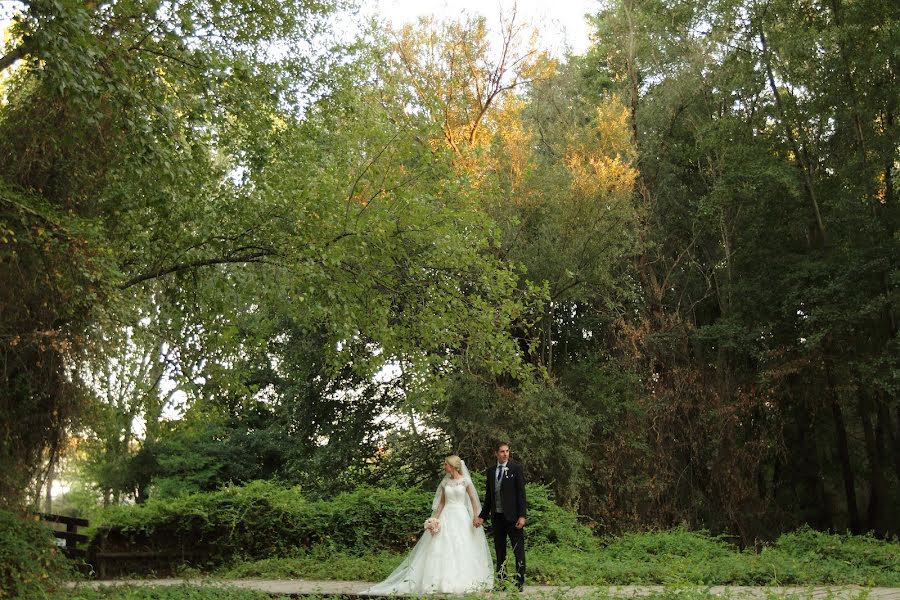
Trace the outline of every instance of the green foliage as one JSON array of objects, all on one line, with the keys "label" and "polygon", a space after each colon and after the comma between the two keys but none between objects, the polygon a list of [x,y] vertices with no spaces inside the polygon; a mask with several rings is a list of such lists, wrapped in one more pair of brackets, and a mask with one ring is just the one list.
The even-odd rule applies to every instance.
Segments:
[{"label": "green foliage", "polygon": [[[144,506],[112,507],[103,513],[102,528],[111,528],[107,542],[145,545],[151,539],[166,539],[166,549],[207,550],[206,566],[222,577],[287,577],[378,581],[388,574],[421,534],[421,522],[428,511],[431,495],[428,491],[367,488],[339,495],[330,500],[309,501],[298,490],[258,481],[246,486],[164,500],[149,500]],[[547,486],[528,485],[529,517],[526,534],[530,578],[539,583],[573,585],[652,584],[743,585],[844,584],[900,586],[900,543],[859,536],[822,533],[806,528],[782,536],[773,544],[741,551],[722,537],[683,528],[598,538],[569,511],[553,503]]]},{"label": "green foliage", "polygon": [[[584,60],[589,73],[599,73],[627,105],[640,173],[633,200],[641,205],[640,242],[632,271],[623,273],[640,291],[632,314],[587,328],[576,320],[573,334],[589,329],[597,356],[609,355],[641,383],[635,411],[627,411],[589,461],[604,472],[597,487],[608,506],[584,507],[606,524],[627,523],[668,527],[680,523],[738,534],[746,545],[810,523],[817,528],[896,535],[900,479],[889,454],[896,455],[898,291],[888,283],[896,273],[898,206],[896,195],[898,128],[892,124],[897,104],[886,96],[896,73],[886,38],[896,35],[897,19],[884,1],[806,5],[781,1],[764,5],[738,0],[672,3],[623,0],[608,3],[593,17],[597,42]],[[597,310],[589,300],[581,310]]]},{"label": "green foliage", "polygon": [[0,509],[0,598],[39,598],[46,597],[46,592],[57,588],[62,580],[73,577],[71,566],[59,551],[47,526],[8,510]]},{"label": "green foliage", "polygon": [[[152,547],[162,550],[200,551],[204,556],[197,561],[208,564],[222,564],[236,559],[255,560],[295,556],[303,564],[313,564],[327,552],[369,556],[376,551],[392,550],[396,552],[408,549],[421,533],[421,523],[428,514],[433,492],[411,489],[405,490],[362,487],[327,500],[309,500],[297,488],[285,487],[269,482],[257,481],[244,486],[229,486],[217,491],[184,495],[173,498],[152,498],[142,505],[116,506],[104,510],[95,521],[97,536],[106,536],[106,548]],[[529,544],[582,549],[593,547],[591,531],[577,522],[575,515],[556,505],[547,487],[528,485],[531,518],[535,525],[529,529]],[[347,568],[354,568],[364,564],[350,561]],[[259,568],[270,568],[264,562]]]},{"label": "green foliage", "polygon": [[[160,475],[161,489],[201,489],[262,474],[215,472],[229,454],[213,444],[202,445],[213,454],[208,465],[163,464],[171,473],[147,473],[163,410],[173,395],[163,384],[176,381],[197,421],[227,422],[258,401],[278,401],[276,426],[247,443],[266,447],[290,430],[296,452],[282,460],[287,479],[329,485],[329,467],[347,463],[354,447],[375,448],[375,415],[407,397],[370,381],[385,363],[403,363],[407,388],[425,388],[455,365],[474,361],[494,374],[526,372],[512,328],[533,298],[519,289],[517,271],[495,255],[494,224],[472,201],[478,187],[454,168],[452,154],[429,143],[438,129],[426,118],[408,114],[403,83],[371,80],[386,58],[381,39],[350,49],[327,39],[328,19],[340,2],[224,2],[209,6],[118,0],[99,6],[72,2],[30,3],[16,14],[7,52],[20,66],[7,81],[0,111],[0,153],[11,158],[0,165],[3,210],[26,220],[2,230],[4,281],[24,278],[28,292],[1,298],[3,314],[18,315],[3,332],[4,386],[17,394],[2,411],[3,457],[16,453],[0,471],[19,475],[0,486],[0,497],[15,500],[45,460],[55,461],[67,431],[87,429],[85,471],[110,502],[129,496],[144,501],[152,475]],[[368,385],[366,404],[350,402],[348,390]],[[144,440],[135,440],[131,427],[137,418],[148,424]],[[72,267],[78,277],[57,287],[48,284]],[[13,423],[36,423],[19,443]],[[70,235],[82,221],[91,235]],[[46,422],[21,418],[18,407]],[[233,428],[231,441],[249,433]],[[7,189],[28,199],[8,198]]]},{"label": "green foliage", "polygon": [[[391,390],[385,390],[365,376],[366,370],[358,365],[349,364],[334,370],[327,363],[326,334],[322,331],[311,331],[298,322],[286,319],[278,324],[278,334],[245,363],[254,380],[254,387],[267,390],[266,398],[227,397],[196,403],[179,422],[160,425],[152,443],[145,444],[134,460],[142,466],[151,487],[151,494],[165,497],[199,491],[212,491],[226,484],[273,478],[285,483],[302,486],[307,496],[335,494],[374,480],[377,475],[369,466],[377,447],[379,427],[372,423],[386,405],[396,401]],[[355,389],[352,395],[337,392],[345,389]],[[281,357],[276,368],[272,356]]]},{"label": "green foliage", "polygon": [[[780,585],[832,585],[897,586],[900,581],[900,569],[896,566],[900,544],[866,537],[824,534],[806,529],[784,535],[771,546],[764,546],[758,554],[751,549],[741,551],[721,538],[683,529],[629,534],[619,537],[591,541],[590,545],[579,547],[543,544],[531,535],[535,524],[533,518],[526,531],[529,580],[539,584],[556,585],[738,585],[757,586]],[[218,570],[216,575],[226,577],[314,578],[377,581],[388,575],[403,557],[382,552],[361,555],[322,548],[314,548],[290,557],[239,562]],[[828,559],[829,554],[840,554],[840,558]]]},{"label": "green foliage", "polygon": [[544,548],[549,547],[567,548],[574,552],[589,550],[595,547],[596,541],[590,528],[579,522],[576,514],[556,503],[552,489],[548,486],[529,483],[526,487],[528,506],[528,537],[527,542],[530,547]]},{"label": "green foliage", "polygon": [[[256,516],[260,505],[283,517],[298,546],[367,553],[382,521],[405,535],[413,505],[378,491],[403,513],[357,524],[321,498],[385,478],[402,485],[428,480],[430,463],[445,450],[464,454],[478,470],[490,461],[489,442],[506,437],[535,486],[534,546],[555,557],[563,545],[592,554],[586,533],[548,499],[578,511],[605,533],[675,526],[734,533],[747,546],[809,523],[817,529],[897,534],[900,487],[898,280],[899,238],[896,16],[884,0],[833,3],[609,0],[595,14],[596,42],[585,57],[557,64],[529,46],[527,30],[507,20],[503,51],[492,57],[484,19],[411,26],[348,46],[330,46],[324,36],[338,2],[229,0],[211,4],[121,0],[97,3],[62,0],[24,3],[1,54],[20,66],[0,83],[0,282],[0,451],[0,503],[21,503],[26,489],[62,451],[67,433],[79,433],[83,473],[107,502],[173,498],[147,508],[147,529],[125,517],[120,544],[157,528],[179,545],[195,538],[221,563],[232,540],[256,557],[294,548],[284,541],[267,548],[249,526],[270,533],[283,525]],[[656,578],[828,579],[841,559],[770,548],[772,562],[738,563],[714,541],[683,532],[666,533],[721,570],[712,573],[648,539],[624,541],[607,552],[662,552]],[[215,489],[260,478],[302,485],[303,502],[274,485]],[[175,397],[184,398],[183,418],[174,426],[161,424]],[[652,577],[628,560],[614,579]],[[354,490],[340,501],[365,510],[364,492]],[[338,533],[315,529],[311,514]],[[866,580],[863,566],[845,577]]]},{"label": "green foliage", "polygon": [[783,535],[772,546],[764,546],[758,554],[752,548],[741,551],[722,538],[678,528],[672,530],[629,534],[604,540],[601,546],[589,552],[571,552],[562,547],[535,553],[534,559],[529,555],[529,566],[536,579],[549,583],[618,585],[637,584],[755,585],[793,585],[842,584],[896,586],[900,580],[900,570],[897,566],[900,543],[866,537],[819,533],[806,529]]},{"label": "green foliage", "polygon": [[186,549],[204,552],[205,561],[220,563],[237,555],[249,558],[286,556],[300,549],[316,546],[359,552],[388,548],[403,549],[415,538],[429,509],[432,495],[428,492],[363,488],[339,495],[330,501],[311,501],[303,497],[299,488],[283,487],[273,483],[258,481],[243,487],[230,486],[215,492],[191,494],[170,499],[151,499],[143,505],[110,507],[100,515],[98,535],[107,535],[107,546],[132,547],[136,544],[167,549]]},{"label": "green foliage", "polygon": [[861,585],[879,585],[897,587],[900,583],[900,543],[896,540],[880,540],[870,535],[828,534],[806,527],[799,530],[781,535],[771,546],[765,546],[757,556],[755,573],[746,575],[749,580],[778,582],[784,584],[813,580],[828,583],[852,582]]},{"label": "green foliage", "polygon": [[[124,0],[98,5],[67,1],[29,3],[13,14],[13,25],[0,53],[19,67],[4,80],[0,113],[0,247],[1,309],[4,314],[0,360],[3,368],[3,403],[0,407],[0,503],[22,504],[25,488],[46,461],[56,462],[68,430],[78,427],[91,404],[90,386],[81,380],[82,364],[112,362],[122,347],[102,344],[103,330],[111,333],[139,322],[152,293],[130,293],[123,290],[160,276],[177,257],[195,266],[200,255],[218,257],[204,265],[231,261],[244,256],[227,242],[230,228],[244,231],[235,185],[219,187],[237,165],[233,152],[244,127],[257,126],[245,139],[262,140],[282,102],[298,94],[286,94],[288,73],[294,86],[313,79],[294,50],[320,33],[324,17],[334,9],[332,2],[220,2],[213,7]],[[284,61],[273,65],[260,49],[281,42],[285,50]],[[123,453],[113,451],[109,474],[114,475]],[[253,11],[254,19],[233,18],[245,11]],[[240,154],[253,152],[245,143]]]},{"label": "green foliage", "polygon": [[[232,424],[221,424],[213,422],[203,422],[191,427],[189,423],[182,423],[171,432],[165,434],[154,444],[144,449],[134,460],[144,455],[147,462],[153,462],[148,473],[153,497],[163,498],[203,491],[213,491],[229,483],[240,483],[272,477],[283,460],[283,438],[266,439],[265,423],[255,419],[257,424],[262,426],[255,431]],[[254,421],[248,409],[244,421],[249,425]]]},{"label": "green foliage", "polygon": [[606,581],[640,583],[692,583],[709,584],[735,581],[740,579],[740,575],[729,570],[746,562],[734,546],[717,537],[712,537],[702,532],[692,532],[682,528],[672,530],[631,534],[609,539],[598,554],[598,567],[595,571],[595,581]]},{"label": "green foliage", "polygon": [[359,554],[326,547],[313,547],[308,550],[298,551],[287,557],[265,558],[258,560],[238,560],[217,570],[214,575],[225,578],[265,578],[276,579],[291,578],[319,580],[378,581],[386,577],[399,563],[397,554],[384,551]]},{"label": "green foliage", "polygon": [[96,589],[85,587],[57,591],[51,596],[55,600],[221,600],[286,600],[289,596],[276,596],[263,592],[239,589],[205,586],[198,583],[173,586],[127,585]]},{"label": "green foliage", "polygon": [[[449,434],[462,454],[480,459],[486,447],[499,440],[511,440],[515,460],[523,462],[527,481],[539,481],[553,486],[555,498],[572,505],[577,499],[585,469],[583,449],[588,443],[592,416],[584,411],[569,397],[564,389],[549,382],[540,382],[518,388],[501,387],[470,374],[460,374],[451,380],[447,389],[446,412],[437,416],[433,421]],[[471,467],[480,466],[476,461]]]},{"label": "green foliage", "polygon": [[[0,172],[0,281],[0,310],[4,314],[0,334],[0,366],[2,370],[0,411],[0,503],[16,504],[43,461],[45,450],[58,451],[64,443],[65,431],[73,422],[87,398],[84,390],[67,372],[68,358],[83,351],[86,345],[80,334],[92,313],[92,305],[103,291],[107,268],[103,254],[95,245],[96,232],[89,222],[72,216],[48,203],[40,196],[7,183]],[[5,124],[0,117],[0,131]]]}]

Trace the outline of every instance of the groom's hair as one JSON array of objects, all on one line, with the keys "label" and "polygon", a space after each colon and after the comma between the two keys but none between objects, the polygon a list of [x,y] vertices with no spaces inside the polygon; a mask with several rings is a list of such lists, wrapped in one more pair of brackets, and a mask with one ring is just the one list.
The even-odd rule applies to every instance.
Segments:
[{"label": "groom's hair", "polygon": [[501,447],[505,446],[510,449],[510,444],[504,441],[499,441],[501,442],[497,442],[494,446],[494,452],[498,451]]}]

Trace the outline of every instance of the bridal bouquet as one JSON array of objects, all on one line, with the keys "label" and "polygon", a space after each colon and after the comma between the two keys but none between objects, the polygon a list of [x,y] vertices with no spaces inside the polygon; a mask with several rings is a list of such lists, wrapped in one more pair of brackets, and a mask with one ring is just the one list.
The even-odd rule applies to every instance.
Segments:
[{"label": "bridal bouquet", "polygon": [[424,529],[429,532],[433,535],[437,534],[440,530],[441,525],[439,519],[432,517],[427,519],[424,523]]}]

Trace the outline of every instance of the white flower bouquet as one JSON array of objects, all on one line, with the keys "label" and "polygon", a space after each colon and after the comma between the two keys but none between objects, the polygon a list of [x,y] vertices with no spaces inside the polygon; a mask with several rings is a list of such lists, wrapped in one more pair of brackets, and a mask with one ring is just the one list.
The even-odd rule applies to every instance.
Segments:
[{"label": "white flower bouquet", "polygon": [[431,517],[427,519],[424,523],[424,530],[429,532],[433,535],[437,534],[440,530],[441,524],[438,518]]}]

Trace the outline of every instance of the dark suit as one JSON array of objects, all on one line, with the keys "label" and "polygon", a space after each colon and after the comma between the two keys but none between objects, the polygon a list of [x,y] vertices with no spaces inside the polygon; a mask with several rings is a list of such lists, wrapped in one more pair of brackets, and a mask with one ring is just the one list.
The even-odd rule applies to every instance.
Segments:
[{"label": "dark suit", "polygon": [[525,518],[527,509],[524,474],[522,466],[508,461],[506,472],[501,478],[499,499],[502,511],[498,513],[496,509],[497,497],[495,493],[497,470],[496,464],[487,470],[486,495],[480,516],[483,520],[492,519],[493,533],[496,556],[496,569],[501,578],[505,575],[505,563],[507,551],[506,538],[508,537],[513,548],[517,574],[517,585],[521,589],[524,584],[525,572],[524,530],[515,528],[515,524],[520,517]]}]

